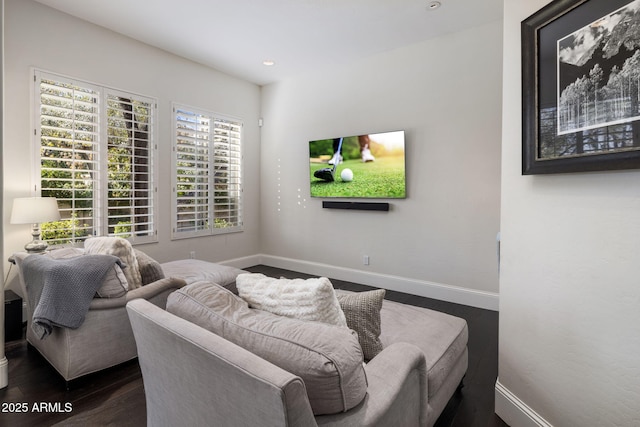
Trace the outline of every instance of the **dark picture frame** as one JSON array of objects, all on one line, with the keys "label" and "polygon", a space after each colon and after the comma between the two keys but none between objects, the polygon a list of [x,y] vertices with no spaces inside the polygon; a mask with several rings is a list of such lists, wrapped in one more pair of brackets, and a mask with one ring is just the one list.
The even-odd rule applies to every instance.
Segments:
[{"label": "dark picture frame", "polygon": [[640,0],[556,0],[521,22],[522,52],[522,110],[523,116],[522,175],[615,170],[640,168]]}]

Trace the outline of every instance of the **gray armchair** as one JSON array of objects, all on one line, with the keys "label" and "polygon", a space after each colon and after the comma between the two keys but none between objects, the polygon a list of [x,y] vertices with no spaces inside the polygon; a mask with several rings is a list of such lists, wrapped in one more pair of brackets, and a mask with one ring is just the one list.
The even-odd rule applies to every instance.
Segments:
[{"label": "gray armchair", "polygon": [[[38,350],[41,354],[58,372],[67,382],[87,374],[114,366],[137,357],[135,341],[126,311],[126,303],[136,299],[143,299],[154,305],[165,308],[168,295],[186,284],[183,280],[175,278],[164,278],[127,292],[122,296],[115,298],[93,298],[84,321],[78,329],[55,327],[50,335],[44,339],[37,337],[31,326],[34,308],[29,297],[29,287],[25,282],[21,269],[19,269],[21,292],[27,304],[27,320],[28,324],[26,337],[29,344]],[[28,254],[19,252],[11,258],[20,267],[21,262]]]},{"label": "gray armchair", "polygon": [[227,425],[242,426],[377,426],[420,426],[429,424],[427,402],[427,379],[425,357],[422,351],[412,344],[396,343],[387,347],[366,366],[368,385],[366,398],[354,408],[339,414],[314,416],[307,395],[304,382],[300,378],[272,364],[252,353],[197,325],[163,310],[144,300],[128,302],[127,307],[138,349],[138,355],[143,377],[147,407],[147,424],[154,426],[188,425],[193,426]]}]

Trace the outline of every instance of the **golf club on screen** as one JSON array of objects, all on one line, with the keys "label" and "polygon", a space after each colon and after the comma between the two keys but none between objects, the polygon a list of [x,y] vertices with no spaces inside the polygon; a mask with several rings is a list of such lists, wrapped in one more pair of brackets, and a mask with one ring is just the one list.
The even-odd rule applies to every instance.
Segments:
[{"label": "golf club on screen", "polygon": [[[321,179],[325,181],[332,182],[335,180],[335,173],[337,166],[337,162],[335,162],[331,168],[324,168],[314,171],[314,177]],[[340,153],[343,140],[341,136],[338,146],[337,153]]]}]

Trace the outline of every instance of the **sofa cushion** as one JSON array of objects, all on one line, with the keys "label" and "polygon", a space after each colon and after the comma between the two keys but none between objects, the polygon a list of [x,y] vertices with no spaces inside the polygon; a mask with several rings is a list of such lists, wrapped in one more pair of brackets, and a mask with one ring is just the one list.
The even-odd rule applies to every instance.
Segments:
[{"label": "sofa cushion", "polygon": [[425,308],[413,306],[392,301],[384,300],[381,312],[381,321],[383,326],[380,338],[385,347],[397,342],[408,342],[420,348],[424,353],[427,367],[428,387],[428,394],[430,398],[437,394],[451,373],[453,367],[466,352],[468,337],[468,328],[465,320],[448,314]]},{"label": "sofa cushion", "polygon": [[131,243],[125,239],[114,237],[92,237],[84,241],[85,254],[104,254],[117,256],[126,266],[124,273],[130,289],[136,289],[143,285],[136,257]]},{"label": "sofa cushion", "polygon": [[383,345],[379,338],[381,331],[381,322],[380,313],[386,291],[383,289],[379,289],[370,291],[353,293],[336,291],[337,298],[345,315],[348,327],[356,332],[366,361],[373,359],[379,352],[383,350]]},{"label": "sofa cushion", "polygon": [[319,322],[310,322],[276,315],[260,310],[251,309],[245,301],[223,287],[208,282],[196,282],[172,293],[167,300],[167,311],[201,326],[246,349],[275,365],[299,377],[304,381],[311,406],[315,415],[338,413],[349,410],[360,403],[366,395],[367,384],[363,363],[363,355],[355,333],[348,329]]},{"label": "sofa cushion", "polygon": [[188,284],[200,281],[206,281],[216,283],[222,286],[227,286],[235,282],[237,276],[245,271],[237,268],[195,259],[184,259],[162,263],[161,267],[166,277],[173,277],[182,279]]},{"label": "sofa cushion", "polygon": [[144,252],[134,249],[134,251],[138,265],[141,277],[141,282],[143,286],[165,278],[163,270],[159,263]]},{"label": "sofa cushion", "polygon": [[306,279],[271,278],[259,273],[245,273],[239,275],[236,280],[236,284],[239,296],[249,303],[250,307],[283,316],[311,321],[318,321],[338,326],[347,326],[346,320],[330,281],[326,277]]},{"label": "sofa cushion", "polygon": [[[96,292],[96,296],[102,298],[118,298],[124,296],[127,292],[129,288],[127,279],[122,269],[118,264],[114,264],[112,268],[109,269],[100,287]],[[52,250],[45,253],[44,255],[54,259],[67,259],[85,255],[85,251],[81,248],[70,247]]]}]

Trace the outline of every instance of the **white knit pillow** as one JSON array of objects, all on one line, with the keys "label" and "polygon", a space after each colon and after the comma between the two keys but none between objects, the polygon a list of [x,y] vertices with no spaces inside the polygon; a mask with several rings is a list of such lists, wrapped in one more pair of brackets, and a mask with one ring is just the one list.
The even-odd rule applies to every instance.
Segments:
[{"label": "white knit pillow", "polygon": [[299,279],[271,278],[259,273],[244,273],[237,276],[236,283],[239,295],[253,308],[292,318],[303,320],[318,321],[339,326],[347,326],[346,319],[336,296],[331,282],[326,278]]},{"label": "white knit pillow", "polygon": [[142,286],[142,280],[137,261],[133,248],[130,242],[123,238],[111,237],[92,237],[84,241],[85,254],[104,254],[117,256],[127,266],[123,271],[128,283],[129,289],[136,289]]}]

